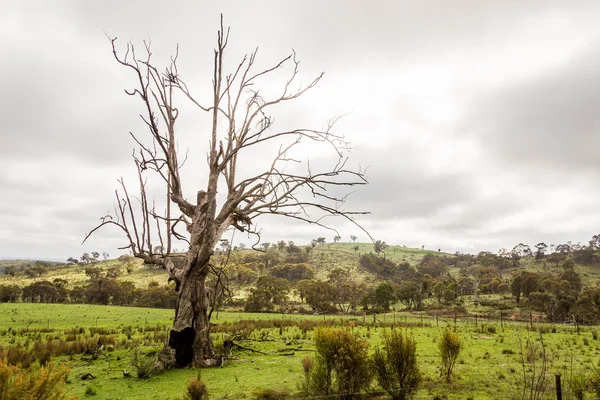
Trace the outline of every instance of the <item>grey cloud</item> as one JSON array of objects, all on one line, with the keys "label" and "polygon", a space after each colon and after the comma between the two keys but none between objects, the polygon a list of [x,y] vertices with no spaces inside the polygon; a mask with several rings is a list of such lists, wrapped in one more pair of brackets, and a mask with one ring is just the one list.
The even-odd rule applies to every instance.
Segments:
[{"label": "grey cloud", "polygon": [[[600,118],[597,113],[600,108],[600,91],[597,83],[600,79],[600,46],[589,47],[586,52],[573,59],[564,67],[526,82],[521,82],[479,99],[476,105],[466,117],[464,123],[464,131],[478,140],[486,153],[496,157],[498,162],[512,169],[521,168],[534,168],[536,174],[544,171],[559,175],[585,173],[596,179],[600,178],[600,158],[597,153],[600,146]],[[526,175],[533,171],[521,170]]]}]

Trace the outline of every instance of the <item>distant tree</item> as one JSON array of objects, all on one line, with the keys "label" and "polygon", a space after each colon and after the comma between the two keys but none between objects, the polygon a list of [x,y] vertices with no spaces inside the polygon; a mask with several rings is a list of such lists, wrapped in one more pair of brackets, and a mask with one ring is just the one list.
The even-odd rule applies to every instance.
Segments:
[{"label": "distant tree", "polygon": [[260,246],[263,248],[264,251],[270,250],[269,249],[271,245],[269,242],[264,242],[263,244],[262,242]]},{"label": "distant tree", "polygon": [[109,269],[108,270],[106,273],[106,277],[111,278],[118,278],[121,274],[121,270],[117,267],[113,267]]},{"label": "distant tree", "polygon": [[430,254],[426,254],[421,261],[417,269],[420,273],[427,274],[433,277],[438,277],[442,275],[447,271],[448,267],[447,265],[443,263],[439,257]]},{"label": "distant tree", "polygon": [[271,269],[271,274],[276,277],[285,279],[291,282],[294,282],[313,278],[315,274],[314,269],[310,265],[303,263],[298,264],[287,264],[276,266]]},{"label": "distant tree", "polygon": [[422,245],[421,249],[422,247],[422,249],[423,251],[425,246],[423,245]]},{"label": "distant tree", "polygon": [[67,259],[67,263],[70,264],[78,264],[79,261],[76,258],[70,257]]},{"label": "distant tree", "polygon": [[390,305],[396,301],[396,297],[394,292],[394,288],[387,282],[383,282],[375,289],[374,296],[375,302],[377,306],[385,311],[390,311]]},{"label": "distant tree", "polygon": [[536,261],[539,261],[545,258],[545,254],[548,247],[548,245],[543,242],[541,242],[535,245],[536,250],[535,257]]},{"label": "distant tree", "polygon": [[388,246],[385,242],[386,241],[376,240],[374,244],[374,249],[375,253],[379,255],[382,251],[384,253]]},{"label": "distant tree", "polygon": [[596,250],[600,250],[600,234],[597,234],[593,236],[589,242],[589,246],[593,249]]},{"label": "distant tree", "polygon": [[36,277],[41,276],[47,273],[48,269],[45,267],[41,265],[37,265],[29,268],[24,271],[27,276],[32,277]]},{"label": "distant tree", "polygon": [[320,237],[316,239],[317,244],[324,245],[326,243],[326,239],[324,237]]},{"label": "distant tree", "polygon": [[91,258],[88,252],[85,253],[84,252],[80,258],[80,259],[82,263],[87,264],[91,262]]},{"label": "distant tree", "polygon": [[556,252],[568,254],[571,252],[571,246],[569,242],[565,244],[561,244],[557,245],[556,250]]},{"label": "distant tree", "polygon": [[108,252],[103,252],[102,255],[104,261],[106,261],[110,256]]},{"label": "distant tree", "polygon": [[433,292],[439,303],[444,298],[445,290],[446,292],[446,287],[443,282],[438,282],[433,288]]},{"label": "distant tree", "polygon": [[520,243],[514,247],[513,250],[514,251],[521,257],[530,257],[532,256],[532,252],[530,247],[529,246],[522,243]]},{"label": "distant tree", "polygon": [[245,250],[247,247],[245,243],[239,243],[239,249],[241,250]]},{"label": "distant tree", "polygon": [[15,276],[16,272],[16,267],[14,266],[9,266],[5,268],[4,273],[11,276]]},{"label": "distant tree", "polygon": [[250,290],[250,294],[247,299],[245,307],[245,311],[253,312],[273,310],[275,305],[281,305],[287,299],[287,295],[290,289],[290,285],[287,280],[270,276],[261,276],[257,281],[256,288]]},{"label": "distant tree", "polygon": [[226,252],[230,247],[230,244],[228,239],[219,239],[219,245],[220,247],[222,252]]},{"label": "distant tree", "polygon": [[567,253],[553,252],[555,253],[552,253],[546,257],[549,262],[554,263],[556,268],[558,268],[561,262],[562,262],[568,257]]},{"label": "distant tree", "polygon": [[511,283],[510,289],[512,294],[515,299],[517,304],[521,303],[520,302],[520,298],[522,290],[523,280],[524,279],[520,276],[516,276]]},{"label": "distant tree", "polygon": [[287,245],[285,241],[283,240],[281,240],[277,242],[277,247],[279,251],[283,251],[285,250]]},{"label": "distant tree", "polygon": [[358,253],[359,248],[358,244],[357,246],[356,244],[353,248],[353,249],[356,255],[357,251]]},{"label": "distant tree", "polygon": [[582,287],[581,279],[579,275],[575,272],[574,268],[566,268],[564,272],[561,275],[561,280],[569,282],[571,290],[577,295],[580,291]]},{"label": "distant tree", "polygon": [[102,270],[99,268],[90,266],[85,268],[85,274],[91,279],[97,279],[101,277],[102,275]]},{"label": "distant tree", "polygon": [[334,239],[334,243],[338,243],[340,241],[341,237],[337,235],[335,237],[334,235],[333,241]]},{"label": "distant tree", "polygon": [[16,285],[0,285],[0,302],[5,303],[9,302],[13,303],[17,302],[22,293],[22,289]]},{"label": "distant tree", "polygon": [[352,309],[356,307],[360,301],[362,295],[363,287],[352,280],[350,272],[346,269],[339,267],[332,270],[329,274],[328,281],[332,288],[333,301],[339,308],[342,313],[347,313]]},{"label": "distant tree", "polygon": [[522,285],[522,292],[525,297],[529,298],[529,295],[534,292],[538,290],[539,287],[538,282],[538,278],[536,275],[532,274],[527,274],[524,278]]},{"label": "distant tree", "polygon": [[350,238],[353,243],[355,243],[357,239],[357,236],[353,235],[350,235]]},{"label": "distant tree", "polygon": [[398,288],[396,292],[396,296],[399,301],[410,309],[416,310],[420,309],[425,298],[426,294],[423,287],[423,283],[418,280],[409,280],[401,283]]},{"label": "distant tree", "polygon": [[91,262],[97,262],[100,256],[100,253],[96,252],[92,252],[91,255]]},{"label": "distant tree", "polygon": [[319,280],[304,280],[297,283],[296,288],[301,298],[306,299],[306,302],[314,312],[318,313],[334,311],[336,307],[332,305],[333,297],[333,287],[327,282]]}]

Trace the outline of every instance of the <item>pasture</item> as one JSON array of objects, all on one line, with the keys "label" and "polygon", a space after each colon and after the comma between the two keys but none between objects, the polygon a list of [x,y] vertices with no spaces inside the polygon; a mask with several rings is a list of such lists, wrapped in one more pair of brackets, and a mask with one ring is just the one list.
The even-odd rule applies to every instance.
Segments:
[{"label": "pasture", "polygon": [[[207,385],[211,399],[252,399],[260,389],[283,389],[296,394],[303,378],[302,359],[314,356],[314,330],[320,326],[342,326],[368,341],[370,353],[380,344],[383,331],[402,328],[416,339],[418,362],[425,378],[415,398],[422,399],[500,399],[519,398],[525,380],[546,367],[547,379],[543,389],[549,398],[554,398],[554,374],[559,373],[563,376],[564,391],[569,394],[572,386],[582,385],[582,378],[593,376],[600,354],[600,341],[595,327],[576,327],[568,325],[534,324],[532,331],[527,323],[488,321],[458,320],[426,317],[405,313],[387,314],[374,323],[372,316],[367,316],[364,324],[362,316],[323,316],[222,312],[214,319],[213,335],[217,350],[221,349],[224,339],[233,339],[243,347],[236,347],[222,367],[198,370],[192,368],[162,372],[147,379],[137,379],[132,356],[138,355],[138,363],[152,363],[152,357],[165,341],[173,314],[173,310],[86,305],[20,304],[0,304],[0,344],[5,350],[18,347],[20,358],[27,352],[70,365],[69,382],[70,393],[83,398],[108,399],[181,399],[188,380],[200,373]],[[440,377],[440,360],[437,344],[444,329],[455,329],[461,338],[463,346],[451,383]],[[370,390],[374,396],[381,392],[374,381]],[[591,398],[593,389],[587,385],[584,392]],[[103,347],[98,351],[93,347],[100,342]],[[94,379],[82,380],[89,373]]]}]

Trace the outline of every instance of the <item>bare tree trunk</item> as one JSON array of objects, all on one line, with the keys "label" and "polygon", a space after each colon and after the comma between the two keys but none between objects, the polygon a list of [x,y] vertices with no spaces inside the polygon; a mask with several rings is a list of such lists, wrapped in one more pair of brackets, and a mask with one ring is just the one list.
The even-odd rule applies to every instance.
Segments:
[{"label": "bare tree trunk", "polygon": [[[205,284],[208,266],[197,268],[181,283],[174,322],[169,335],[168,342],[165,347],[175,350],[174,366],[185,366],[192,364],[198,366],[203,364],[204,360],[213,358],[214,350],[210,336],[209,322],[208,317],[209,299]],[[172,365],[165,365],[166,368]]]}]

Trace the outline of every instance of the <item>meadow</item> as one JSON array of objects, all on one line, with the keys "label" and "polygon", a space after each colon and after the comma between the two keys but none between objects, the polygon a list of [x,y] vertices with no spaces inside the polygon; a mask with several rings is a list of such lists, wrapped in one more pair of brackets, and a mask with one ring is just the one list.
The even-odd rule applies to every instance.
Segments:
[{"label": "meadow", "polygon": [[[531,326],[524,322],[477,320],[465,320],[401,313],[380,314],[374,323],[372,316],[348,316],[326,316],[222,312],[214,319],[213,336],[217,350],[222,346],[223,340],[233,338],[245,348],[235,348],[222,367],[197,370],[192,368],[162,372],[145,379],[138,379],[131,358],[137,355],[138,361],[151,363],[153,355],[164,343],[173,314],[173,310],[87,305],[19,304],[0,304],[0,343],[5,349],[15,347],[35,353],[50,349],[55,355],[68,343],[84,342],[88,345],[70,354],[51,356],[51,360],[69,364],[70,371],[68,383],[70,393],[81,398],[112,399],[181,399],[188,380],[199,375],[205,381],[212,399],[254,399],[264,388],[297,393],[303,378],[302,359],[314,356],[313,334],[319,326],[344,327],[368,341],[371,353],[380,344],[383,331],[402,328],[416,339],[419,365],[425,377],[416,399],[500,399],[519,398],[526,378],[539,371],[545,361],[547,379],[543,389],[549,398],[554,398],[554,373],[562,374],[566,398],[570,398],[571,388],[582,384],[582,377],[591,377],[598,366],[600,341],[595,327],[577,327],[569,325],[535,324]],[[451,382],[447,383],[440,375],[440,360],[437,344],[444,329],[456,330],[462,341],[463,347]],[[376,397],[382,393],[374,383],[369,391]],[[88,348],[102,342],[103,348],[95,353]],[[592,397],[591,387],[585,387],[586,395]],[[81,380],[91,375],[93,379]]]}]

